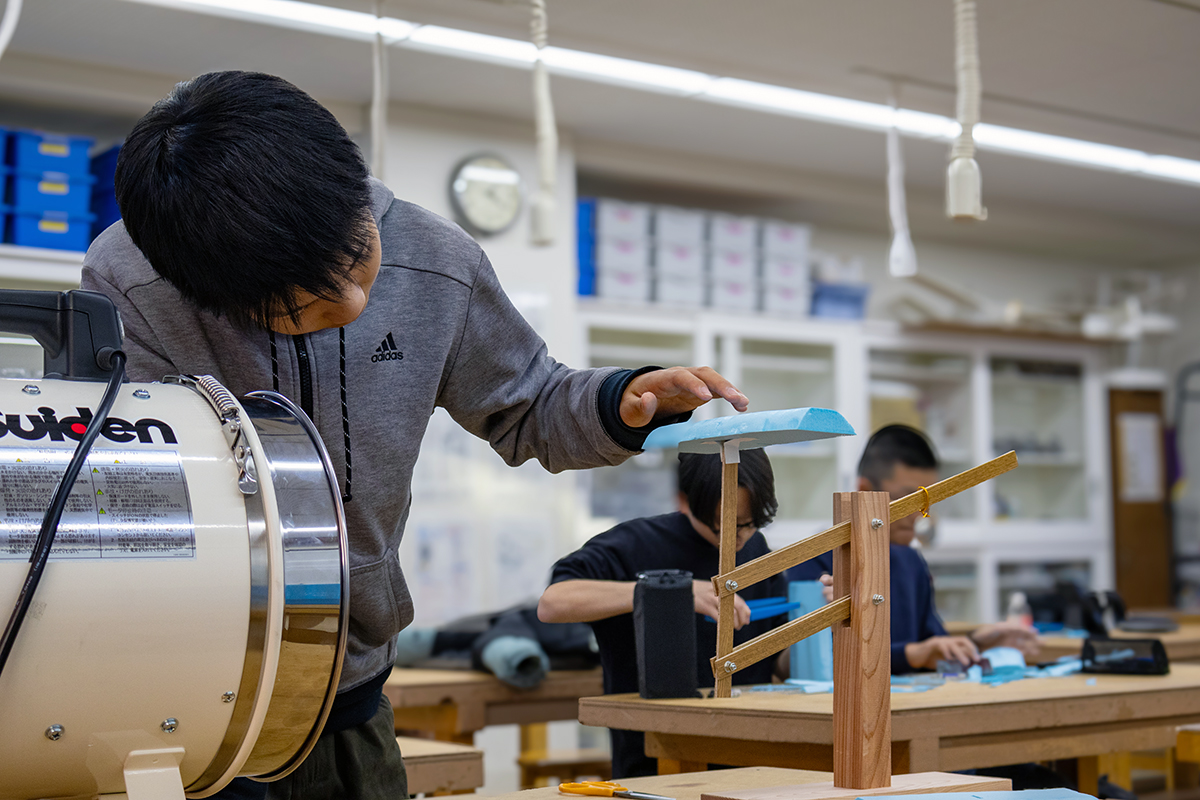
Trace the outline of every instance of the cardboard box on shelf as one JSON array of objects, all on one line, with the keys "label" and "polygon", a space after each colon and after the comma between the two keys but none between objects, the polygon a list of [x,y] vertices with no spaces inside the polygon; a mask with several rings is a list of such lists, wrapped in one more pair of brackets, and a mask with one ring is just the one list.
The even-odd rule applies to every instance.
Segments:
[{"label": "cardboard box on shelf", "polygon": [[709,267],[710,275],[715,279],[724,279],[750,282],[755,280],[759,273],[756,255],[753,250],[721,250],[715,249],[710,251],[709,258]]},{"label": "cardboard box on shelf", "polygon": [[758,292],[754,281],[747,280],[725,279],[714,278],[711,283],[710,304],[713,308],[725,310],[744,311],[752,311],[756,309]]},{"label": "cardboard box on shelf", "polygon": [[764,257],[761,270],[762,282],[767,285],[786,286],[796,288],[802,287],[807,288],[810,281],[811,274],[807,260],[798,257],[777,255]]},{"label": "cardboard box on shelf", "polygon": [[654,264],[656,272],[661,275],[689,278],[699,281],[703,278],[705,271],[705,250],[701,243],[688,244],[680,243],[668,243],[659,241],[655,247]]},{"label": "cardboard box on shelf", "polygon": [[695,278],[667,275],[659,275],[655,281],[655,302],[665,306],[692,308],[699,308],[705,306],[706,282],[699,278]]},{"label": "cardboard box on shelf", "polygon": [[659,242],[666,242],[690,245],[699,245],[704,244],[707,213],[702,211],[668,206],[656,206],[653,210],[653,237]]},{"label": "cardboard box on shelf", "polygon": [[764,312],[795,317],[803,317],[809,314],[811,302],[810,290],[807,285],[799,287],[786,285],[768,285],[763,286],[762,301],[762,308]]},{"label": "cardboard box on shelf", "polygon": [[604,299],[633,302],[648,302],[651,298],[651,279],[648,272],[639,270],[606,269],[602,268],[597,270],[596,279],[596,296]]},{"label": "cardboard box on shelf", "polygon": [[609,237],[604,237],[597,240],[596,257],[596,270],[615,269],[626,271],[642,271],[648,275],[651,265],[651,251],[649,242],[644,239],[629,239]]},{"label": "cardboard box on shelf", "polygon": [[765,255],[807,259],[811,238],[811,228],[806,225],[775,220],[764,220],[761,227],[761,246]]},{"label": "cardboard box on shelf", "polygon": [[725,214],[712,214],[709,219],[709,243],[712,248],[734,251],[751,252],[758,246],[758,229],[760,220],[756,217],[740,216]]},{"label": "cardboard box on shelf", "polygon": [[625,239],[641,239],[650,236],[651,207],[647,204],[628,202],[599,197],[596,202],[596,234],[600,237],[613,237]]}]

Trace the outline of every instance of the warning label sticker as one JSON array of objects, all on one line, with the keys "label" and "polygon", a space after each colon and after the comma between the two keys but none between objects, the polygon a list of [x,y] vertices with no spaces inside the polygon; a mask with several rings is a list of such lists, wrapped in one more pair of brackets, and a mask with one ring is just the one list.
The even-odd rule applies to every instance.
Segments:
[{"label": "warning label sticker", "polygon": [[[181,461],[178,451],[136,451],[94,448],[72,488],[51,551],[51,559],[142,558],[195,558],[195,528]],[[28,560],[47,508],[72,454],[60,449],[0,448],[0,561]]]}]

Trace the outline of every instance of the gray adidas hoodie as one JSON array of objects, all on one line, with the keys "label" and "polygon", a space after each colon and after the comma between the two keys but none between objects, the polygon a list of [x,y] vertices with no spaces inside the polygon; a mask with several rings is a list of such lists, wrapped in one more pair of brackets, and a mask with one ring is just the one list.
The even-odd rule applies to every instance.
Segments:
[{"label": "gray adidas hoodie", "polygon": [[[351,614],[348,649],[340,689],[352,689],[388,669],[394,658],[394,636],[412,620],[413,605],[397,555],[410,507],[412,472],[430,415],[440,405],[469,432],[487,440],[511,466],[535,457],[550,471],[617,464],[634,453],[615,442],[602,425],[596,405],[600,386],[612,370],[572,370],[550,358],[542,341],[507,300],[481,247],[455,225],[422,208],[395,198],[383,184],[372,180],[372,209],[382,240],[382,266],[363,314],[344,329],[347,405],[352,471],[351,499],[346,505],[350,544]],[[273,387],[269,333],[244,331],[193,307],[151,268],[119,222],[97,237],[85,257],[81,287],[107,294],[117,305],[123,319],[130,380],[150,382],[171,374],[212,374],[236,395]],[[346,485],[338,329],[295,337],[276,335],[279,387],[293,402],[301,403],[301,351],[308,353],[314,420],[329,451],[343,492]],[[372,359],[384,342],[403,358]]]}]

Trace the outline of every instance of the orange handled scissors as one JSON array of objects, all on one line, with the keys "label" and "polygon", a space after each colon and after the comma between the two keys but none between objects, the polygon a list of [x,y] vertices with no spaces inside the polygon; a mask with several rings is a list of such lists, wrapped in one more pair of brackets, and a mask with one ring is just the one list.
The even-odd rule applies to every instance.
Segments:
[{"label": "orange handled scissors", "polygon": [[628,788],[612,781],[588,781],[586,782],[563,783],[558,786],[560,793],[604,797],[614,797],[629,798],[633,800],[675,800],[665,796],[629,790]]}]

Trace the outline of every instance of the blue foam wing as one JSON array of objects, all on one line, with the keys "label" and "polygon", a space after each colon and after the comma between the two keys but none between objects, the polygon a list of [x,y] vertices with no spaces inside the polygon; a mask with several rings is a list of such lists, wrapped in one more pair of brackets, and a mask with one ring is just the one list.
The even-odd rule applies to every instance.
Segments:
[{"label": "blue foam wing", "polygon": [[679,451],[693,453],[719,453],[722,442],[737,441],[740,450],[756,449],[770,445],[816,440],[855,434],[853,428],[839,412],[816,407],[780,410],[754,412],[665,426],[651,432],[644,444],[645,449],[678,447]]}]

